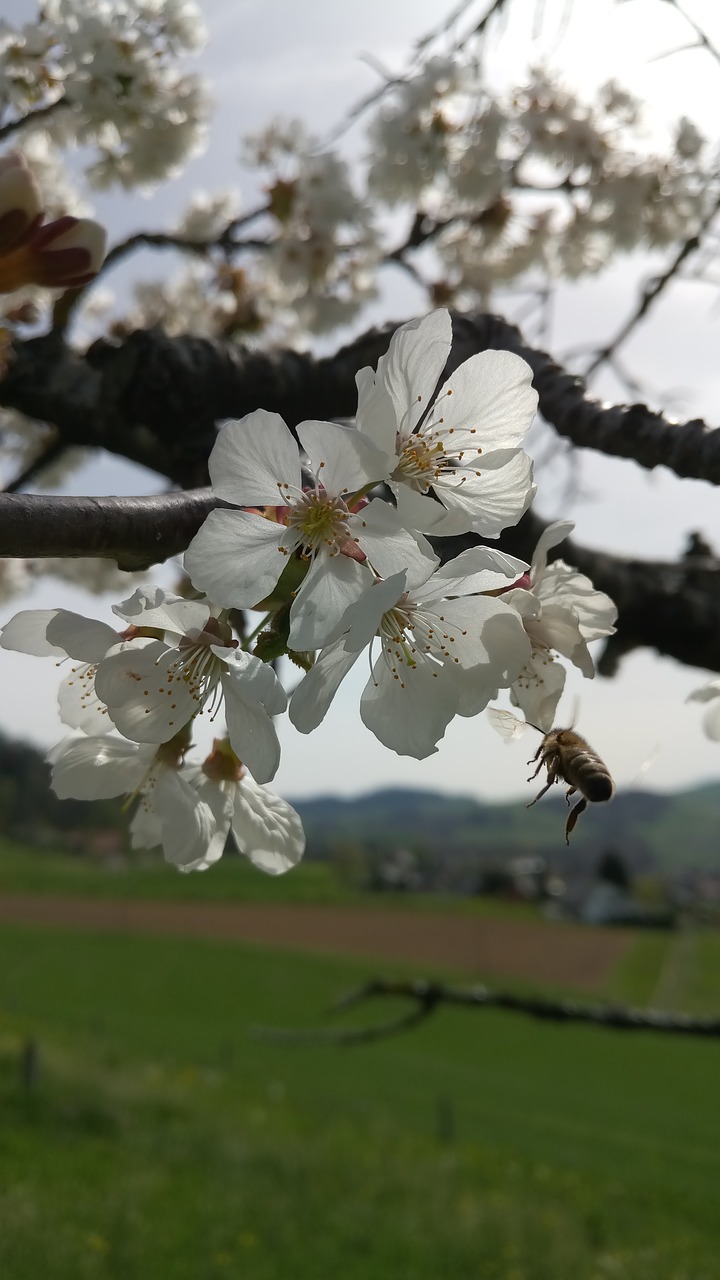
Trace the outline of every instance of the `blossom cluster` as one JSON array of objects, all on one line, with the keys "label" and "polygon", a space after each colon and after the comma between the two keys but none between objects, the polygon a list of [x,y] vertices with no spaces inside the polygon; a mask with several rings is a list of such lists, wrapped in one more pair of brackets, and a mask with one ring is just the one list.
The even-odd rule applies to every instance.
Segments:
[{"label": "blossom cluster", "polygon": [[[190,543],[184,561],[195,596],[171,595],[159,588],[139,589],[115,609],[121,629],[62,610],[21,612],[3,628],[0,646],[74,661],[58,695],[61,719],[79,735],[52,751],[53,787],[63,797],[137,796],[131,832],[135,846],[162,844],[167,858],[185,870],[204,869],[220,856],[229,831],[242,852],[268,872],[284,871],[300,858],[304,840],[292,806],[263,789],[277,771],[281,752],[274,719],[287,711],[296,730],[308,734],[322,721],[344,677],[369,650],[371,672],[359,705],[364,725],[390,750],[420,759],[433,754],[454,716],[476,716],[503,690],[537,727],[550,729],[566,675],[558,655],[593,676],[588,641],[613,632],[614,604],[562,560],[547,565],[548,550],[569,533],[568,522],[549,526],[530,565],[485,544],[443,555],[449,537],[472,534],[492,539],[521,518],[533,496],[532,463],[522,446],[537,405],[530,367],[506,350],[477,353],[444,377],[453,342],[450,314],[439,309],[398,329],[377,368],[359,371],[356,425],[306,420],[292,433],[279,415],[260,409],[221,428],[209,461],[213,491],[220,502]],[[222,708],[228,732],[201,766],[186,763],[194,724],[201,714],[215,720]],[[289,698],[271,664],[286,656],[305,672]],[[236,610],[262,611],[262,620],[241,644],[230,625]]]},{"label": "blossom cluster", "polygon": [[198,76],[181,72],[175,64],[179,54],[198,51],[205,39],[199,6],[189,0],[44,0],[41,19],[15,27],[5,20],[0,30],[0,104],[3,120],[15,122],[26,130],[36,124],[53,138],[55,145],[87,147],[94,157],[86,170],[91,184],[101,188],[118,182],[126,187],[152,183],[172,175],[202,142],[209,108],[205,90]]}]

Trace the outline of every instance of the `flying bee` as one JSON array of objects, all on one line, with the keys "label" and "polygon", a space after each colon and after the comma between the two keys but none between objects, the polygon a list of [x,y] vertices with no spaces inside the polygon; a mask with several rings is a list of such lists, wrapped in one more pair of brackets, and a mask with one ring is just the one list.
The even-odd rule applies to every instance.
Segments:
[{"label": "flying bee", "polygon": [[[550,788],[555,782],[561,781],[567,784],[566,800],[569,805],[574,794],[579,792],[581,796],[568,815],[565,831],[567,843],[581,813],[586,809],[588,802],[597,803],[611,800],[615,789],[613,779],[605,763],[581,735],[571,729],[555,728],[545,734],[535,754],[528,763],[536,763],[535,771],[527,780],[533,780],[543,767],[547,769],[547,782],[527,807],[532,807]],[[494,727],[506,737],[513,737],[521,733],[524,723],[510,713],[492,710],[491,717]],[[539,733],[544,732],[532,724]]]}]

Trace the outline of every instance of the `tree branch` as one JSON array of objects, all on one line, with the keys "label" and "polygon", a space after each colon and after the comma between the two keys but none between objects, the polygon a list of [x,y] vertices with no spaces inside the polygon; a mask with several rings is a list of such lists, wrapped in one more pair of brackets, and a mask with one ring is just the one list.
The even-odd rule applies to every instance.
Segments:
[{"label": "tree branch", "polygon": [[[83,357],[70,349],[58,333],[15,343],[9,370],[0,385],[0,404],[55,425],[68,444],[102,447],[159,472],[185,488],[207,483],[206,461],[215,438],[217,420],[242,416],[260,407],[280,413],[292,427],[304,419],[352,418],[356,407],[355,375],[364,365],[374,365],[386,350],[396,325],[370,331],[328,358],[291,351],[264,353],[234,343],[189,336],[170,337],[157,329],[135,332],[120,342],[97,341]],[[485,349],[508,349],[521,355],[532,366],[542,414],[561,436],[576,445],[632,460],[649,469],[664,464],[678,475],[720,484],[720,433],[697,418],[680,425],[642,404],[607,406],[588,396],[583,379],[564,370],[543,350],[526,345],[517,327],[494,315],[455,315],[455,340],[449,369]]]},{"label": "tree branch", "polygon": [[336,1011],[355,1006],[369,999],[386,997],[406,999],[414,1003],[411,1013],[380,1023],[361,1028],[282,1029],[256,1028],[253,1033],[255,1037],[299,1046],[323,1043],[343,1046],[360,1045],[412,1028],[435,1012],[444,1004],[477,1010],[499,1009],[528,1016],[545,1022],[584,1024],[615,1030],[657,1032],[715,1038],[720,1037],[720,1018],[698,1017],[651,1009],[641,1009],[618,1005],[597,1005],[567,1000],[557,1000],[492,990],[482,985],[458,987],[421,980],[396,980],[374,979],[344,997],[335,1007]]}]

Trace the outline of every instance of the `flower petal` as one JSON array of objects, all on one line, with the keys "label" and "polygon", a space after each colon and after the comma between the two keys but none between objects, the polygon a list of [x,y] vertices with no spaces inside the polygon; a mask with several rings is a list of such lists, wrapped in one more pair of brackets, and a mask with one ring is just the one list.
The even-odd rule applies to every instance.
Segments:
[{"label": "flower petal", "polygon": [[289,644],[294,650],[303,651],[320,649],[336,628],[347,608],[373,585],[373,574],[368,566],[344,555],[331,556],[320,552],[314,559],[290,610]]},{"label": "flower petal", "polygon": [[71,798],[85,800],[104,799],[134,792],[144,780],[155,758],[155,750],[148,747],[140,747],[121,739],[103,737],[66,740],[51,750],[47,758],[52,766],[51,787],[60,799]]},{"label": "flower petal", "polygon": [[341,640],[326,647],[295,689],[290,700],[289,718],[300,733],[310,733],[322,722],[342,681],[357,660],[360,650],[347,652]]},{"label": "flower petal", "polygon": [[365,439],[355,428],[324,421],[304,421],[297,426],[297,434],[309,459],[313,473],[328,493],[334,496],[348,495],[384,477],[383,456],[370,440]]},{"label": "flower petal", "polygon": [[90,619],[70,611],[60,609],[48,623],[47,638],[50,643],[57,645],[72,658],[85,663],[95,663],[101,660],[109,648],[117,644],[120,638],[116,630],[101,621]]},{"label": "flower petal", "polygon": [[221,429],[209,458],[209,471],[215,495],[239,506],[286,505],[289,498],[294,500],[302,487],[301,468],[297,442],[279,414],[259,409],[238,420],[229,422]]},{"label": "flower petal", "polygon": [[267,596],[277,582],[287,563],[287,553],[280,550],[280,544],[286,531],[284,527],[253,513],[240,511],[213,511],[190,544],[184,558],[185,568],[195,586],[223,607],[252,608]]},{"label": "flower petal", "polygon": [[532,385],[532,370],[525,360],[512,352],[489,350],[477,354],[464,361],[449,377],[439,392],[431,417],[436,420],[441,411],[444,430],[453,430],[453,450],[472,449],[474,445],[482,446],[483,455],[494,449],[515,448],[521,444],[533,420],[537,408],[538,396]]},{"label": "flower petal", "polygon": [[132,741],[162,743],[174,737],[200,709],[200,698],[187,681],[177,674],[178,649],[168,647],[161,641],[151,641],[145,645],[131,644],[107,656],[99,666],[95,681],[97,695],[107,706],[109,716],[119,731]]},{"label": "flower petal", "polygon": [[276,875],[285,873],[301,860],[305,847],[305,836],[300,818],[292,806],[280,797],[253,783],[252,779],[245,776],[237,786],[234,798],[234,811],[231,827],[234,840],[240,853],[244,854],[259,868],[269,874]]},{"label": "flower petal", "polygon": [[222,679],[225,702],[225,711],[228,735],[233,749],[258,782],[269,782],[276,773],[280,760],[280,746],[274,724],[261,702],[249,693],[245,682],[225,675]]},{"label": "flower petal", "polygon": [[386,578],[400,571],[405,571],[408,589],[425,580],[439,562],[431,546],[421,534],[410,532],[404,525],[396,509],[380,498],[372,500],[362,512],[352,518],[350,523],[353,536],[379,576]]},{"label": "flower petal", "polygon": [[460,686],[448,669],[436,678],[437,667],[425,662],[404,669],[402,683],[392,675],[383,659],[375,664],[372,677],[361,696],[360,712],[363,722],[385,746],[399,754],[422,759],[436,752],[438,743],[456,712],[461,692]]},{"label": "flower petal", "polygon": [[57,616],[58,610],[25,610],[16,614],[4,625],[0,634],[0,647],[10,650],[22,652],[35,656],[66,656],[66,651],[62,648],[49,643],[46,638],[47,628],[51,620]]},{"label": "flower petal", "polygon": [[207,601],[188,600],[180,596],[165,592],[161,587],[138,588],[128,599],[113,607],[113,613],[132,625],[154,628],[176,635],[186,635],[192,630],[202,630],[209,616],[210,608]]},{"label": "flower petal", "polygon": [[438,309],[401,327],[393,335],[387,355],[379,361],[377,378],[387,390],[394,406],[397,424],[403,436],[410,434],[427,410],[450,353],[452,342],[452,325],[449,313],[446,309]]},{"label": "flower petal", "polygon": [[[497,537],[506,526],[517,523],[528,507],[535,491],[532,481],[533,462],[522,450],[502,451],[484,456],[478,473],[462,468],[443,474],[435,484],[437,495],[452,515],[465,517],[469,529],[485,537]],[[445,535],[448,531],[441,523],[431,532]]]}]

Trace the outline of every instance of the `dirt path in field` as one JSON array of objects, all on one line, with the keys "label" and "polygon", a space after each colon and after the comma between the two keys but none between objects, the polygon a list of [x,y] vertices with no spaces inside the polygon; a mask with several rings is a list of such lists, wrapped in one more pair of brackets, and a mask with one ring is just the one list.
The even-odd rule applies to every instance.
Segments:
[{"label": "dirt path in field", "polygon": [[631,931],[539,922],[490,919],[449,914],[362,907],[295,905],[259,905],[89,900],[60,897],[0,894],[0,922],[76,929],[195,937],[369,957],[375,962],[406,961],[423,970],[452,969],[489,977],[511,977],[591,989],[603,983],[631,944]]}]

